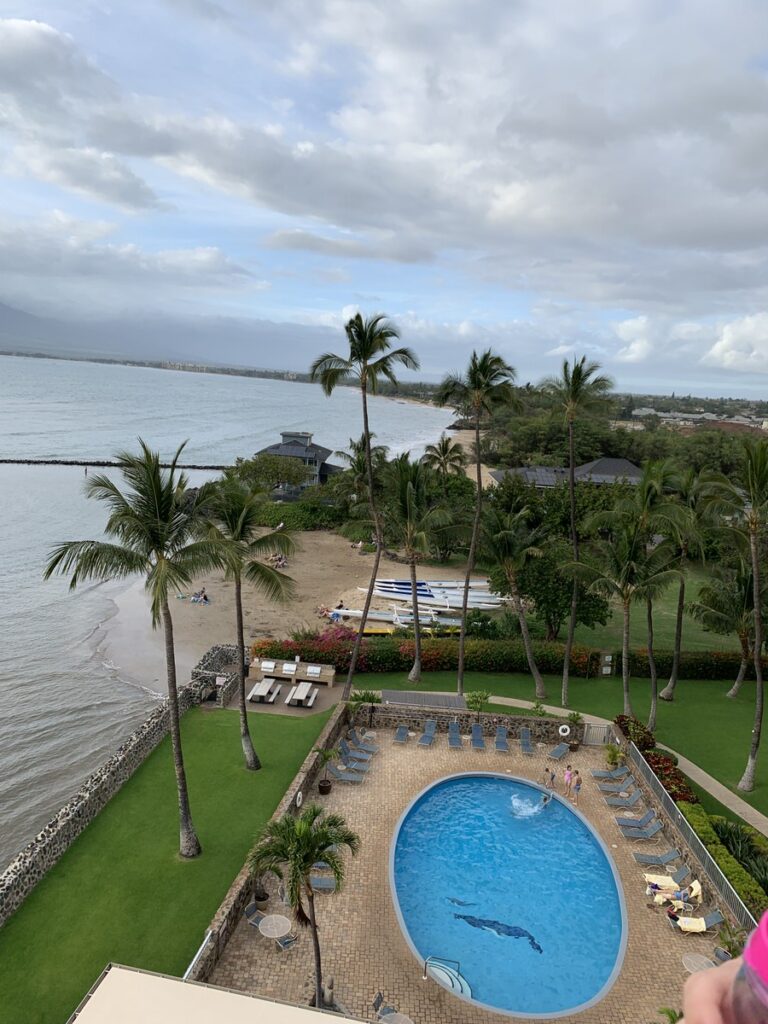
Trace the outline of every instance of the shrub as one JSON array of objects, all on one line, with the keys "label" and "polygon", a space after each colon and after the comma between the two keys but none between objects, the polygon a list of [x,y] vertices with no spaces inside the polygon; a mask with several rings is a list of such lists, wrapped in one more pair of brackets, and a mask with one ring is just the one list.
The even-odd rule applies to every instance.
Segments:
[{"label": "shrub", "polygon": [[342,515],[336,507],[315,501],[305,501],[299,500],[295,502],[266,502],[261,505],[258,516],[259,525],[275,529],[282,521],[288,531],[307,531],[332,529],[342,524]]},{"label": "shrub", "polygon": [[723,873],[752,914],[757,918],[768,908],[768,894],[751,876],[747,871],[732,855],[721,842],[705,810],[699,805],[682,802],[678,806],[683,815],[702,841]]},{"label": "shrub", "polygon": [[669,750],[654,747],[653,749],[647,752],[645,756],[647,759],[648,753],[652,753],[662,755],[671,760],[676,767],[678,764],[678,756],[673,752]]},{"label": "shrub", "polygon": [[726,848],[764,890],[768,893],[768,839],[750,826],[714,815],[709,817],[713,828],[719,839]]},{"label": "shrub", "polygon": [[676,803],[682,801],[692,804],[699,803],[698,797],[691,788],[686,777],[678,768],[675,761],[664,752],[648,751],[645,755],[645,759],[665,789]]},{"label": "shrub", "polygon": [[370,690],[352,690],[349,700],[355,703],[378,704],[382,703],[381,695],[378,692]]},{"label": "shrub", "polygon": [[653,735],[640,721],[633,717],[624,715],[619,715],[613,721],[626,738],[634,743],[641,752],[652,750],[655,746],[655,740]]},{"label": "shrub", "polygon": [[[717,651],[683,652],[680,656],[679,677],[685,679],[717,680],[721,679],[734,680],[739,670],[741,658],[739,652]],[[650,676],[646,648],[639,648],[630,652],[630,673],[642,677]],[[657,669],[660,678],[671,673],[673,655],[671,651],[653,651]],[[621,663],[621,652],[614,655],[614,662],[618,667]],[[747,678],[754,678],[754,672],[750,661]],[[768,659],[763,659],[764,670],[768,668]]]}]

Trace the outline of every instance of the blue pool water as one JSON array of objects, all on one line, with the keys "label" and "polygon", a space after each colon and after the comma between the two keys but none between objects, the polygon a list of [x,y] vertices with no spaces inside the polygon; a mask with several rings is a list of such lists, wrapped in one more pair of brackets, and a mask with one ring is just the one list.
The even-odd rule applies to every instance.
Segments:
[{"label": "blue pool water", "polygon": [[605,848],[585,821],[557,798],[541,809],[541,790],[520,780],[487,774],[453,776],[426,789],[407,810],[393,841],[391,879],[405,934],[419,959],[435,956],[460,962],[460,973],[472,987],[472,1000],[509,1013],[550,1016],[572,1012],[607,992],[623,959],[625,937],[623,900],[617,876]]}]

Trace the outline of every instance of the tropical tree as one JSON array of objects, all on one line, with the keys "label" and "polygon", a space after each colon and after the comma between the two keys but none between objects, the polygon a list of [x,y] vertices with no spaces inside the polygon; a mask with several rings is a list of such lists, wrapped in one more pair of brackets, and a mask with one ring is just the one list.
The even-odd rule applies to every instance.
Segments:
[{"label": "tropical tree", "polygon": [[354,856],[360,848],[360,838],[338,814],[325,814],[320,805],[309,805],[297,817],[287,814],[281,818],[267,823],[249,857],[249,868],[254,878],[270,873],[284,883],[287,900],[300,927],[310,927],[314,951],[315,973],[315,1006],[321,1009],[323,1005],[321,954],[315,908],[314,892],[310,881],[314,864],[322,860],[334,876],[337,892],[342,889],[346,869],[340,852],[346,847]]},{"label": "tropical tree", "polygon": [[411,462],[408,453],[403,453],[390,465],[391,499],[385,507],[387,533],[395,538],[404,551],[409,567],[415,640],[414,645],[414,662],[408,677],[409,681],[416,683],[421,680],[421,636],[417,586],[416,566],[419,556],[428,553],[433,537],[450,526],[452,517],[444,507],[430,504],[427,491],[427,477],[430,471],[420,462]]},{"label": "tropical tree", "polygon": [[206,505],[206,534],[214,542],[222,560],[227,578],[234,582],[235,609],[239,683],[238,696],[241,740],[246,766],[249,770],[257,770],[262,766],[253,746],[248,724],[245,689],[245,650],[242,596],[242,583],[244,578],[269,600],[286,601],[294,592],[293,581],[263,560],[272,553],[291,554],[295,544],[286,532],[278,529],[262,535],[259,526],[259,513],[263,503],[263,496],[236,478],[225,478],[214,487]]},{"label": "tropical tree", "polygon": [[[345,463],[345,471],[331,478],[334,496],[347,504],[350,513],[355,513],[357,504],[363,501],[368,502],[368,472],[366,454],[365,436],[363,434],[359,439],[349,438],[348,450],[338,450],[333,453]],[[381,482],[383,472],[386,466],[388,447],[371,444],[371,457],[376,501],[380,498],[382,487]],[[372,434],[371,441],[376,436]]]},{"label": "tropical tree", "polygon": [[383,544],[382,527],[375,498],[374,477],[368,407],[368,394],[375,394],[382,378],[396,384],[395,369],[398,364],[410,369],[418,369],[419,361],[411,349],[404,347],[391,349],[392,340],[400,337],[398,330],[385,316],[378,314],[365,319],[358,313],[344,325],[350,352],[345,356],[329,353],[319,356],[312,364],[310,371],[312,381],[319,381],[325,394],[330,396],[339,384],[354,383],[361,391],[369,510],[374,527],[375,552],[370,581],[353,649],[342,699],[348,700],[378,573]]},{"label": "tropical tree", "polygon": [[443,433],[437,443],[426,446],[422,461],[424,465],[435,471],[442,482],[446,483],[450,475],[463,475],[467,459],[463,446]]},{"label": "tropical tree", "polygon": [[494,507],[487,511],[483,519],[480,545],[483,557],[493,565],[490,576],[496,591],[508,594],[518,620],[527,660],[535,685],[535,697],[543,701],[547,696],[543,679],[536,663],[524,606],[519,587],[518,576],[532,558],[538,557],[542,554],[540,544],[544,538],[541,530],[531,529],[528,520],[528,509],[524,508],[514,513],[505,513]]},{"label": "tropical tree", "polygon": [[463,592],[458,658],[457,688],[459,695],[464,693],[464,667],[467,611],[471,576],[474,568],[481,523],[483,496],[480,442],[481,423],[500,404],[514,404],[516,399],[513,387],[516,371],[500,356],[488,349],[480,354],[473,351],[467,371],[463,374],[450,374],[442,381],[435,396],[436,404],[453,406],[472,420],[475,436],[476,501]]},{"label": "tropical tree", "polygon": [[762,665],[763,627],[761,611],[762,573],[760,558],[761,541],[764,537],[768,513],[768,441],[749,438],[743,441],[743,463],[741,469],[730,479],[720,475],[712,479],[711,499],[713,509],[721,513],[734,529],[743,533],[748,541],[753,575],[753,609],[754,631],[753,657],[756,685],[755,715],[747,764],[737,788],[750,792],[754,787],[755,774],[761,736],[764,700],[764,686]]},{"label": "tropical tree", "polygon": [[[611,377],[599,373],[600,365],[595,362],[588,362],[585,355],[571,365],[568,360],[564,360],[560,376],[546,378],[540,386],[552,403],[563,415],[568,436],[569,470],[570,532],[574,563],[579,561],[579,541],[576,512],[575,468],[575,431],[577,421],[604,408],[608,396],[614,385]],[[579,595],[578,580],[575,576],[572,584],[571,605],[564,654],[561,702],[563,706],[568,706],[569,670],[577,616]]]},{"label": "tropical tree", "polygon": [[57,545],[51,552],[44,576],[48,579],[53,573],[71,574],[70,588],[74,590],[80,582],[91,579],[106,580],[141,575],[145,576],[145,588],[151,599],[151,618],[154,629],[162,623],[164,629],[170,733],[179,807],[180,855],[187,858],[198,856],[202,849],[192,821],[181,742],[172,618],[169,605],[169,594],[187,588],[197,575],[223,563],[217,544],[207,539],[194,539],[207,495],[206,489],[189,490],[187,476],[176,468],[185,444],[177,449],[168,469],[161,467],[160,456],[139,439],[140,453],[119,452],[115,458],[123,483],[123,489],[105,475],[96,475],[87,480],[85,490],[88,497],[104,502],[109,512],[105,533],[109,540],[70,541]]}]

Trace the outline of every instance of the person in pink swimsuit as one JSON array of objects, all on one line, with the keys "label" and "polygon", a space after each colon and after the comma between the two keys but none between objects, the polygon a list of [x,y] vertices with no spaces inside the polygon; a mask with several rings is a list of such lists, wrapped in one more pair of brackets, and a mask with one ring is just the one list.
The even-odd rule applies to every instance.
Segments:
[{"label": "person in pink swimsuit", "polygon": [[573,775],[572,772],[572,767],[569,763],[566,767],[564,774],[564,793],[566,797],[570,796]]}]

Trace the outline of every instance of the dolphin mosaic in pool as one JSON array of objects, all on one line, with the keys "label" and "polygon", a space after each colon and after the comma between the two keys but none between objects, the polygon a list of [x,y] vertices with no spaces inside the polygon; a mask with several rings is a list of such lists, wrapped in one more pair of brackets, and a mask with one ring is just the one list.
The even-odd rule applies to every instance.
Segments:
[{"label": "dolphin mosaic in pool", "polygon": [[449,902],[457,906],[465,907],[470,906],[474,906],[474,903],[465,901],[454,897],[447,897],[448,901]]},{"label": "dolphin mosaic in pool", "polygon": [[497,934],[501,936],[508,936],[516,938],[527,938],[532,948],[539,953],[543,953],[542,949],[531,933],[521,927],[507,924],[493,920],[478,918],[471,915],[459,914],[454,913],[455,918],[463,920],[473,927],[495,932]]}]

